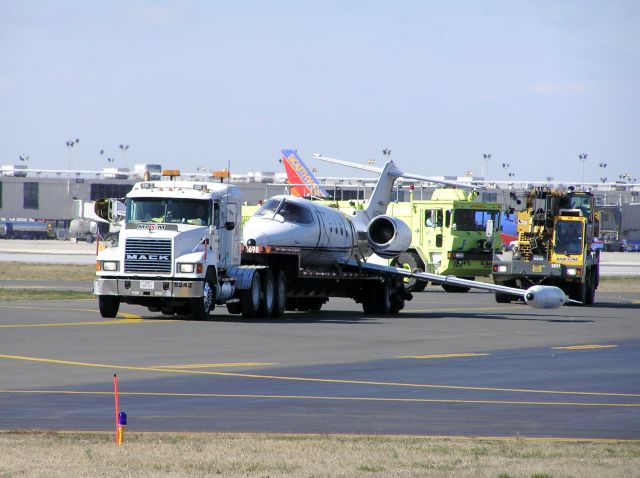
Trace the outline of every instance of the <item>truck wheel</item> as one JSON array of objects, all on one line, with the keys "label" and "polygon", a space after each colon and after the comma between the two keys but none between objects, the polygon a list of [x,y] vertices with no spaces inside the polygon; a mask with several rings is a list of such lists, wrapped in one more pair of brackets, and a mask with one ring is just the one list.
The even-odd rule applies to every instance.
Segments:
[{"label": "truck wheel", "polygon": [[416,280],[415,284],[411,290],[413,292],[423,292],[426,288],[428,284],[428,281]]},{"label": "truck wheel", "polygon": [[100,295],[98,299],[99,301],[99,307],[100,313],[103,318],[115,318],[117,314],[119,309],[120,301],[118,297],[114,296]]},{"label": "truck wheel", "polygon": [[391,291],[390,287],[386,283],[382,283],[378,288],[375,299],[376,299],[376,310],[379,314],[383,314],[385,315],[390,313],[392,308]]},{"label": "truck wheel", "polygon": [[363,303],[363,310],[365,314],[381,314],[385,315],[390,313],[392,308],[391,293],[389,286],[385,283],[379,283],[372,286]]},{"label": "truck wheel", "polygon": [[[414,256],[408,252],[400,254],[397,258],[393,260],[392,265],[395,267],[407,270],[411,272],[417,271],[418,267],[418,264]],[[404,287],[408,290],[413,290],[417,282],[415,278],[411,277],[404,277],[403,279]]]},{"label": "truck wheel", "polygon": [[243,317],[248,318],[256,317],[260,306],[261,298],[261,287],[260,278],[257,270],[252,276],[250,288],[245,290],[240,290],[240,303]]},{"label": "truck wheel", "polygon": [[214,307],[214,291],[209,280],[205,280],[203,286],[203,297],[194,298],[190,300],[191,315],[194,320],[204,320],[208,318]]},{"label": "truck wheel", "polygon": [[510,303],[512,300],[512,296],[509,294],[496,292],[495,295],[495,299],[497,303]]},{"label": "truck wheel", "polygon": [[465,293],[469,291],[470,287],[463,286],[459,286],[447,284],[442,284],[442,287],[446,292],[451,293]]},{"label": "truck wheel", "polygon": [[85,237],[85,239],[86,243],[90,244],[94,242],[94,238],[93,234],[89,233],[87,233]]},{"label": "truck wheel", "polygon": [[277,270],[275,276],[274,285],[275,289],[274,294],[274,303],[273,310],[271,315],[275,318],[279,318],[283,316],[285,312],[286,307],[287,295],[287,287],[286,276],[283,270]]},{"label": "truck wheel", "polygon": [[401,295],[397,292],[396,292],[392,294],[391,298],[391,302],[390,313],[392,314],[396,314],[398,313],[404,308],[405,304],[405,298],[400,296]]},{"label": "truck wheel", "polygon": [[262,295],[258,312],[258,316],[262,318],[267,318],[271,316],[274,306],[274,297],[275,289],[273,275],[270,269],[264,269],[261,274],[262,290]]}]

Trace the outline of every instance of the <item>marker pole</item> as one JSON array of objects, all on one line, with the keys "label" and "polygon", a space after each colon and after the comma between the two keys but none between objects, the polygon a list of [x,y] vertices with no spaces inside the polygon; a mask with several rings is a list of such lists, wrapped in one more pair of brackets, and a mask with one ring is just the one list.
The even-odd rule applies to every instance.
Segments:
[{"label": "marker pole", "polygon": [[119,437],[118,431],[119,419],[119,406],[118,385],[117,376],[114,372],[113,378],[114,388],[115,410],[115,423],[116,443],[121,444]]}]

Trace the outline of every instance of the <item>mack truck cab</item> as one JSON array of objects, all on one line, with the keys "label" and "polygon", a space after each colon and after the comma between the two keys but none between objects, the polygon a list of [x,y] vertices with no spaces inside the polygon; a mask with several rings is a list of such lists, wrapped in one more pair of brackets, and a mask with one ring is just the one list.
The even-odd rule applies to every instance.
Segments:
[{"label": "mack truck cab", "polygon": [[205,319],[217,304],[225,304],[237,313],[241,310],[249,315],[257,313],[260,302],[259,280],[253,278],[263,267],[241,266],[241,232],[239,222],[241,215],[241,201],[238,187],[224,183],[184,181],[178,180],[179,171],[167,170],[163,172],[164,181],[146,181],[135,184],[122,205],[115,200],[97,201],[95,210],[99,217],[122,224],[117,243],[100,251],[97,257],[94,293],[98,297],[100,312],[103,317],[114,318],[121,303],[141,305],[156,313],[190,315],[196,319]]}]

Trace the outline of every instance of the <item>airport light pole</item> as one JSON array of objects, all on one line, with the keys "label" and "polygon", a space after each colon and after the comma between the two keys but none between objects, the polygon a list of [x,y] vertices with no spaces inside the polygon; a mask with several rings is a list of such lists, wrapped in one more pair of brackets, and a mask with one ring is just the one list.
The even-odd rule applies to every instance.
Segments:
[{"label": "airport light pole", "polygon": [[120,143],[119,148],[123,153],[124,167],[126,168],[127,166],[126,153],[129,148],[129,145],[127,144],[125,145],[121,144]]},{"label": "airport light pole", "polygon": [[515,173],[510,172],[509,167],[510,169],[510,163],[502,163],[502,166],[504,171],[508,178],[511,178]]},{"label": "airport light pole", "polygon": [[628,172],[626,172],[624,173],[619,175],[619,178],[627,182],[627,183],[636,182],[637,180],[638,179],[634,178],[632,174]]},{"label": "airport light pole", "polygon": [[65,143],[68,149],[68,168],[67,187],[67,191],[69,195],[70,193],[70,181],[71,159],[71,152],[75,145],[76,146],[79,142],[79,138],[75,138],[75,140],[67,140],[66,143]]},{"label": "airport light pole", "polygon": [[584,189],[584,173],[585,163],[587,159],[588,154],[583,153],[578,155],[579,160],[582,162],[582,180],[581,184]]},{"label": "airport light pole", "polygon": [[[604,169],[607,167],[607,163],[600,162],[598,164],[601,169],[603,174],[605,173]],[[607,177],[605,176],[601,176],[603,177],[600,177],[601,182],[604,183],[607,181]]]},{"label": "airport light pole", "polygon": [[[108,164],[115,162],[115,159],[111,157],[107,156],[106,160]],[[105,152],[102,148],[100,151],[100,155],[103,156],[104,156]]]},{"label": "airport light pole", "polygon": [[[490,160],[492,155],[489,153],[485,154],[483,154],[483,161],[482,174],[483,180],[488,180],[489,160]],[[486,177],[485,174],[485,168],[484,166],[486,162]]]}]

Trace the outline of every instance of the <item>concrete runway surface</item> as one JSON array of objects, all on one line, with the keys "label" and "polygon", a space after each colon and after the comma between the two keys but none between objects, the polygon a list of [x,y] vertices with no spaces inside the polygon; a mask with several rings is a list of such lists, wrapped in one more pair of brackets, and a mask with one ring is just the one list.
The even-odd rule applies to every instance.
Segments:
[{"label": "concrete runway surface", "polygon": [[640,293],[600,293],[594,307],[566,307],[550,311],[535,310],[521,304],[497,304],[490,293],[449,294],[430,289],[417,295],[397,317],[365,317],[356,304],[347,300],[331,300],[322,312],[289,314],[284,320],[262,321],[227,315],[224,308],[216,311],[210,321],[199,322],[149,313],[141,307],[124,306],[117,320],[100,319],[96,301],[0,301],[0,429],[113,430],[112,376],[119,374],[121,408],[129,415],[129,431],[200,431],[395,434],[458,436],[505,436],[640,439]]}]

